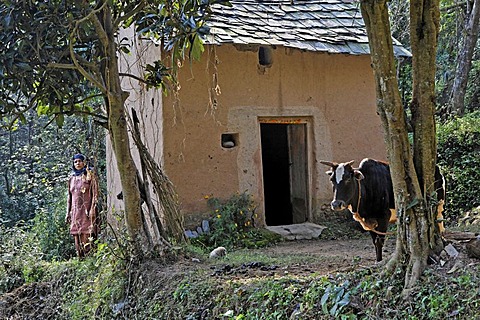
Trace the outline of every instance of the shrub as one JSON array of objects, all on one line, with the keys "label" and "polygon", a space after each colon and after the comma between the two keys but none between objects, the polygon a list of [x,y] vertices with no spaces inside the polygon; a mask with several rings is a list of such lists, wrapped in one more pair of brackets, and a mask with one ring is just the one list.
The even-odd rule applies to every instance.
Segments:
[{"label": "shrub", "polygon": [[223,202],[217,198],[208,198],[208,203],[212,210],[212,216],[210,220],[211,231],[203,234],[198,238],[192,240],[193,245],[201,245],[211,249],[218,246],[223,246],[230,249],[244,247],[252,248],[255,247],[262,247],[272,242],[278,241],[278,237],[266,230],[254,227],[254,220],[256,217],[254,203],[250,195],[244,193],[234,195],[229,199]]},{"label": "shrub", "polygon": [[438,136],[438,163],[441,167],[446,180],[447,199],[447,203],[446,207],[447,213],[446,217],[452,221],[462,217],[464,212],[480,205],[480,199],[477,193],[480,188],[480,112],[474,112],[463,117],[450,120],[438,126],[437,132]]},{"label": "shrub", "polygon": [[36,281],[41,278],[44,272],[43,262],[41,259],[42,255],[36,243],[29,235],[25,226],[20,227],[18,226],[7,228],[0,225],[0,288],[0,294],[11,291],[27,282],[31,282]]},{"label": "shrub", "polygon": [[64,198],[56,204],[54,208],[48,209],[42,209],[36,213],[31,231],[31,235],[38,243],[39,248],[43,252],[45,261],[60,260],[67,259],[74,256],[75,254],[73,239],[69,232],[69,226],[64,222],[66,203],[66,199]]}]

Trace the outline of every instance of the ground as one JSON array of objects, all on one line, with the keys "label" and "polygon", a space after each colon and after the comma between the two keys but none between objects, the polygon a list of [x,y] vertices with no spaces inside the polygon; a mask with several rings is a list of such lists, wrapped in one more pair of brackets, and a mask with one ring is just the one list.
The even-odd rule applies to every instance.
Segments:
[{"label": "ground", "polygon": [[[313,273],[324,275],[353,269],[358,267],[376,265],[375,249],[369,233],[361,230],[358,224],[351,219],[349,214],[326,211],[319,217],[321,225],[327,227],[318,238],[307,240],[285,240],[265,248],[237,250],[227,254],[226,258],[214,259],[209,259],[207,254],[197,257],[200,262],[186,261],[186,265],[193,266],[197,263],[214,269],[217,274],[224,273],[251,276],[262,274],[277,274],[288,273],[292,274]],[[395,235],[387,236],[384,247],[384,260],[388,260],[394,249],[395,243]],[[237,257],[241,257],[241,261],[249,259],[249,265],[242,266]],[[233,269],[226,271],[221,269],[226,267]],[[269,265],[259,265],[260,261]]]},{"label": "ground", "polygon": [[[210,259],[207,252],[194,254],[187,252],[180,254],[180,258],[175,263],[167,264],[160,264],[154,261],[149,261],[142,264],[137,273],[142,275],[144,284],[154,287],[161,287],[165,289],[171,284],[173,292],[178,284],[174,279],[189,277],[192,271],[204,270],[209,277],[220,279],[237,279],[241,278],[296,276],[301,277],[311,275],[330,275],[340,272],[350,271],[361,268],[369,268],[373,266],[382,266],[394,251],[395,243],[395,236],[387,236],[384,248],[384,261],[379,263],[375,262],[375,250],[371,239],[368,233],[360,231],[348,220],[343,217],[339,217],[325,222],[329,226],[318,239],[306,240],[284,241],[264,248],[235,250],[227,253],[226,257]],[[13,319],[34,319],[55,318],[55,314],[59,313],[57,302],[59,298],[56,288],[62,285],[60,280],[55,283],[32,283],[16,289],[0,297],[0,318]],[[457,262],[461,261],[463,266],[474,264],[478,265],[478,260],[467,259],[466,255],[460,252],[461,259],[451,259],[447,256],[443,257],[443,264],[438,264],[433,267],[445,275],[455,268]],[[462,245],[457,242],[454,246],[461,251]]]},{"label": "ground", "polygon": [[[153,285],[169,283],[168,279],[177,276],[186,275],[193,270],[204,269],[209,270],[209,275],[213,277],[228,278],[242,278],[271,276],[296,275],[300,276],[315,273],[325,275],[337,272],[375,264],[375,252],[370,237],[366,234],[360,234],[360,238],[335,240],[327,239],[285,241],[269,247],[256,249],[245,249],[230,253],[226,257],[217,259],[209,259],[207,254],[194,257],[190,256],[183,256],[175,263],[167,265],[157,264],[153,261],[142,265],[142,272],[147,282]],[[55,289],[61,283],[32,283],[18,288],[0,297],[0,318],[13,319],[44,319],[58,316],[57,294]],[[394,239],[389,239],[386,246],[385,254],[387,258],[392,251]],[[249,262],[238,263],[235,257],[248,254]],[[286,261],[278,258],[289,256]]]}]

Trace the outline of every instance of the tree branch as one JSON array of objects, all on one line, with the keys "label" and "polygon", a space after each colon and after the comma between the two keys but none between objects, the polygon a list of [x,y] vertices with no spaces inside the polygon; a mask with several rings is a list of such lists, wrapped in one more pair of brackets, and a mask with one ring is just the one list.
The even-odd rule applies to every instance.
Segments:
[{"label": "tree branch", "polygon": [[78,28],[79,22],[81,20],[77,21],[75,26],[72,31],[69,37],[69,43],[70,55],[74,65],[75,65],[77,69],[87,80],[91,82],[105,95],[107,95],[107,90],[103,83],[99,81],[91,74],[86,70],[83,67],[78,60],[75,54],[74,48],[73,46],[75,42],[75,33]]},{"label": "tree branch", "polygon": [[449,12],[455,9],[464,7],[467,4],[464,2],[458,2],[451,5],[444,7],[443,7],[439,10],[442,12]]},{"label": "tree branch", "polygon": [[151,84],[149,83],[151,82],[146,81],[146,80],[139,77],[135,75],[127,73],[121,73],[120,71],[119,76],[128,77],[132,78],[138,81],[147,85]]},{"label": "tree branch", "polygon": [[97,14],[99,13],[107,7],[108,3],[108,1],[104,1],[104,2],[99,8],[89,11],[91,12],[81,19],[77,21],[76,22],[74,30],[77,30],[80,23],[90,20],[93,23],[99,39],[103,45],[104,47],[108,46],[108,37],[101,23],[98,19]]},{"label": "tree branch", "polygon": [[73,70],[78,68],[73,64],[70,64],[54,63],[48,63],[46,67],[46,68],[55,69],[69,69]]},{"label": "tree branch", "polygon": [[132,17],[139,12],[144,8],[146,4],[145,0],[141,0],[139,4],[132,10],[126,14],[122,16],[120,16],[116,19],[114,20],[113,25],[115,29],[119,29],[119,24],[122,22],[127,20]]}]

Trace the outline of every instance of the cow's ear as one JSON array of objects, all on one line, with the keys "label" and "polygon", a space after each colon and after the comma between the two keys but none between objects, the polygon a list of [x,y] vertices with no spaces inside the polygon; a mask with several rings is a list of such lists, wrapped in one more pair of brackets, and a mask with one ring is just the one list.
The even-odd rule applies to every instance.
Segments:
[{"label": "cow's ear", "polygon": [[331,176],[333,173],[333,171],[331,170],[329,170],[325,172],[327,175]]},{"label": "cow's ear", "polygon": [[364,175],[358,170],[354,170],[354,175],[355,179],[360,180],[364,179]]}]

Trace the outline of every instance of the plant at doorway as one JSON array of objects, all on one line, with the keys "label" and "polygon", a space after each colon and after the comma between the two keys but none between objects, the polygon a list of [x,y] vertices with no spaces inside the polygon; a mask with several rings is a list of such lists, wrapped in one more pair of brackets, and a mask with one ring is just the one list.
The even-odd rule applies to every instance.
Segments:
[{"label": "plant at doorway", "polygon": [[211,229],[209,233],[202,234],[201,236],[192,240],[193,245],[198,244],[209,249],[221,246],[226,247],[229,251],[236,248],[253,247],[261,247],[273,242],[277,242],[279,240],[277,236],[272,234],[264,229],[259,229],[255,227],[254,222],[256,217],[255,210],[256,206],[250,194],[244,193],[237,193],[228,199],[223,201],[214,197],[205,197],[212,212],[210,220]]}]

